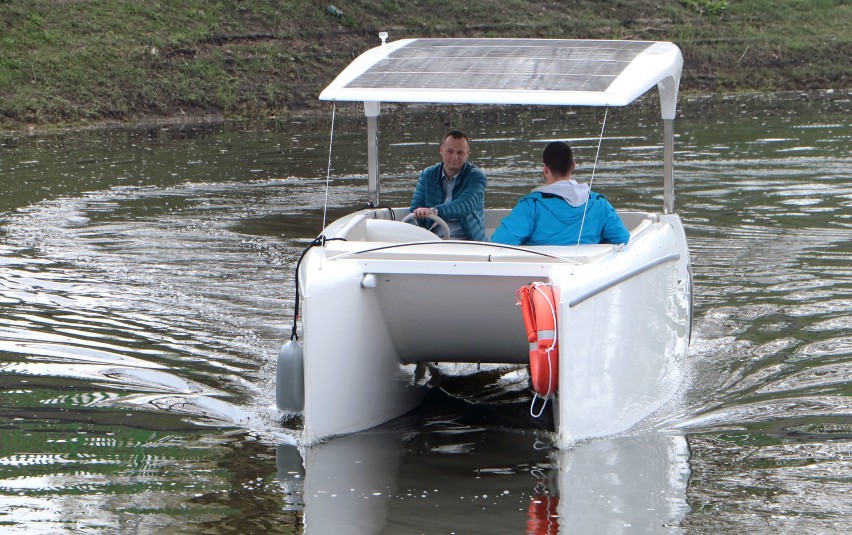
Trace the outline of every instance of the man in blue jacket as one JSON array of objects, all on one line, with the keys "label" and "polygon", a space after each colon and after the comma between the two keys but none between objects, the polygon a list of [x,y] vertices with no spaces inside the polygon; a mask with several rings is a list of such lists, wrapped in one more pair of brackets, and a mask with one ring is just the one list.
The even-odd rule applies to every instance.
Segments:
[{"label": "man in blue jacket", "polygon": [[483,171],[467,161],[469,154],[469,140],[466,134],[458,130],[452,130],[445,135],[439,150],[443,162],[422,170],[410,206],[410,211],[419,219],[426,219],[430,215],[436,215],[447,222],[450,229],[450,238],[487,241],[484,226],[484,195],[487,183],[487,177]]},{"label": "man in blue jacket", "polygon": [[615,210],[603,195],[590,191],[588,184],[579,184],[572,177],[575,165],[571,149],[565,142],[558,141],[547,144],[543,154],[543,172],[547,185],[535,189],[529,194],[521,198],[510,214],[503,219],[491,238],[492,242],[510,245],[569,245],[578,243],[589,244],[605,243],[620,244],[628,242],[629,233]]}]

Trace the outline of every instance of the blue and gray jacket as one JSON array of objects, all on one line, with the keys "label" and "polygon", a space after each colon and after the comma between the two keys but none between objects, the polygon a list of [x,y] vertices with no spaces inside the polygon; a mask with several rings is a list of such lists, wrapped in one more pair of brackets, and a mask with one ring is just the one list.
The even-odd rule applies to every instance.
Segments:
[{"label": "blue and gray jacket", "polygon": [[[510,214],[503,219],[491,238],[492,242],[510,245],[576,245],[582,221],[582,235],[579,243],[586,244],[608,243],[615,244],[627,243],[629,237],[629,233],[615,210],[604,196],[590,191],[587,184],[579,184],[573,180],[561,180],[536,189],[529,194],[521,198]],[[585,209],[585,222],[583,216],[586,198],[589,204]]]},{"label": "blue and gray jacket", "polygon": [[438,212],[438,216],[447,221],[458,220],[462,230],[468,239],[479,241],[487,241],[484,226],[484,200],[487,178],[484,172],[475,165],[466,162],[457,176],[452,191],[452,201],[444,203],[446,197],[443,185],[442,162],[426,169],[420,173],[417,185],[410,206],[410,212],[420,207],[435,207]]}]

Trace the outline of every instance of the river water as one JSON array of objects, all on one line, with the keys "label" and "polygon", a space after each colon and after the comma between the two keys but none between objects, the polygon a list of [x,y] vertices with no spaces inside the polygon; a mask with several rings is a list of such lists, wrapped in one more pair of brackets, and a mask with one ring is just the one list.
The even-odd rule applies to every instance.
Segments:
[{"label": "river water", "polygon": [[[0,524],[4,533],[521,533],[846,533],[852,508],[852,135],[849,93],[683,101],[676,129],[676,208],[686,223],[695,273],[695,320],[687,380],[673,402],[629,433],[557,450],[539,422],[530,422],[524,374],[479,374],[474,388],[452,384],[432,392],[423,408],[378,430],[335,439],[308,450],[297,447],[299,419],[278,413],[274,405],[275,355],[289,334],[294,302],[293,269],[301,251],[326,223],[365,202],[365,125],[357,115],[337,114],[329,159],[330,115],[251,127],[160,127],[72,132],[0,138]],[[540,183],[540,152],[548,139],[568,139],[576,149],[579,180],[590,180],[603,119],[607,119],[593,185],[619,207],[656,210],[661,204],[661,145],[656,112],[648,105],[632,110],[486,110],[455,109],[434,115],[417,108],[389,111],[381,118],[382,204],[407,205],[417,170],[438,161],[437,142],[448,126],[469,130],[474,140],[471,159],[489,173],[488,206],[511,207],[518,196]]]}]

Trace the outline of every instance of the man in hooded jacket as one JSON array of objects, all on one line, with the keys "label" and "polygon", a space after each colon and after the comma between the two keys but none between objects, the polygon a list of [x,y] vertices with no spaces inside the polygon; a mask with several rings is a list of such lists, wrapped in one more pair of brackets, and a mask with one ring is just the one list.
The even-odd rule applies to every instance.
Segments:
[{"label": "man in hooded jacket", "polygon": [[615,210],[603,195],[590,191],[588,184],[580,184],[572,178],[575,165],[571,148],[562,141],[548,143],[543,154],[543,173],[547,184],[522,197],[509,215],[503,219],[491,238],[492,242],[510,245],[570,245],[579,243],[584,244],[595,244],[599,243],[622,244],[628,241],[629,233]]}]

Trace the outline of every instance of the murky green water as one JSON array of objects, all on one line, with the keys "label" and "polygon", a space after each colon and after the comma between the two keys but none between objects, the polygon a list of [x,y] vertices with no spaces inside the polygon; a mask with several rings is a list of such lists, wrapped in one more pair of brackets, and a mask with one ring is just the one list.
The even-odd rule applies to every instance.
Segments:
[{"label": "murky green water", "polygon": [[[0,143],[0,524],[4,533],[632,533],[845,533],[852,504],[852,139],[850,94],[822,97],[682,102],[676,147],[676,206],[687,226],[697,284],[689,379],[678,398],[634,433],[557,452],[529,420],[520,377],[507,376],[476,391],[453,391],[466,402],[436,391],[423,409],[378,431],[341,438],[304,452],[295,448],[298,421],[284,421],[274,406],[274,361],[279,345],[288,338],[294,299],[293,268],[305,244],[328,222],[365,202],[364,126],[360,120],[337,116],[327,213],[324,204],[330,117],[277,124],[265,130],[168,128],[5,138]],[[495,110],[475,115],[458,111],[426,116],[411,109],[382,116],[383,204],[407,205],[416,171],[438,160],[436,141],[449,125],[467,129],[474,138],[472,159],[489,172],[488,206],[507,207],[540,180],[539,152],[550,138],[570,139],[577,150],[580,180],[589,180],[603,115],[600,111]],[[661,205],[659,134],[655,112],[610,110],[594,185],[617,206],[654,210]]]}]

